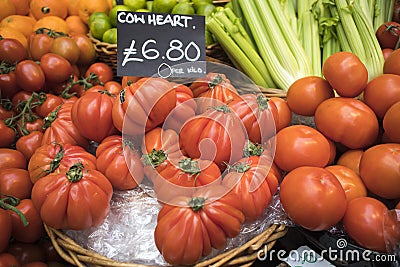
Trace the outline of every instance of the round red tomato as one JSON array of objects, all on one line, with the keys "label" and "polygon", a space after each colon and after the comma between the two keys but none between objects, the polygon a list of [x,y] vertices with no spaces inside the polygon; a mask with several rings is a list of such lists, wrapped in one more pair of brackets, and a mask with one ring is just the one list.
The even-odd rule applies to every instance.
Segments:
[{"label": "round red tomato", "polygon": [[385,48],[381,50],[383,51],[382,52],[385,62],[386,60],[391,54],[391,52],[392,54],[394,50],[390,48]]},{"label": "round red tomato", "polygon": [[4,252],[8,246],[10,241],[12,230],[12,222],[11,218],[9,214],[0,204],[0,253]]},{"label": "round red tomato", "polygon": [[285,99],[278,97],[272,97],[271,96],[270,101],[274,103],[277,108],[278,112],[278,119],[274,122],[276,122],[276,126],[275,127],[277,132],[286,127],[289,126],[292,119],[292,113]]},{"label": "round red tomato", "polygon": [[51,53],[46,53],[41,57],[40,61],[40,65],[45,75],[46,81],[57,83],[63,82],[67,80],[72,74],[72,67],[70,62],[65,58],[57,54]]},{"label": "round red tomato", "polygon": [[43,223],[40,215],[38,211],[35,207],[31,199],[23,199],[19,201],[15,207],[17,209],[24,215],[28,223],[29,224],[24,224],[20,216],[15,212],[11,210],[8,210],[12,220],[12,235],[15,240],[26,243],[33,243],[38,241],[42,236],[44,232]]},{"label": "round red tomato", "polygon": [[120,135],[113,135],[105,138],[99,145],[96,150],[97,165],[97,170],[104,174],[112,184],[113,188],[120,190],[127,190],[135,188],[142,182],[144,175],[142,162],[141,161],[139,152],[135,148],[132,142],[128,140],[124,140]]},{"label": "round red tomato", "polygon": [[44,133],[42,141],[42,145],[47,144],[54,142],[69,144],[74,145],[78,145],[83,147],[87,147],[89,141],[81,135],[78,130],[76,126],[72,123],[71,112],[74,102],[65,102],[50,113],[44,120],[44,126],[46,129]]},{"label": "round red tomato", "polygon": [[58,174],[51,174],[40,179],[34,184],[32,191],[32,200],[41,215],[43,222],[56,229],[62,229],[81,230],[100,225],[108,214],[110,209],[110,202],[113,191],[112,186],[108,179],[100,172],[96,170],[87,169],[81,164],[77,163],[71,167],[65,172]]},{"label": "round red tomato", "polygon": [[0,132],[2,133],[2,137],[0,139],[0,148],[10,148],[15,141],[16,139],[16,133],[14,129],[6,125],[6,124],[4,120],[0,120]]},{"label": "round red tomato", "polygon": [[284,178],[281,184],[280,193],[280,200],[285,211],[294,223],[312,231],[317,231],[326,230],[335,225],[341,220],[346,210],[347,202],[345,193],[338,179],[330,172],[322,168],[303,166],[295,169],[289,172]]},{"label": "round red tomato", "polygon": [[378,120],[375,114],[371,108],[361,101],[353,98],[335,97],[324,101],[318,106],[314,117],[316,128],[328,138],[335,142],[340,143],[349,148],[354,149],[358,149],[366,147],[374,143],[378,137],[379,127]]},{"label": "round red tomato", "polygon": [[383,73],[386,74],[393,74],[400,75],[400,50],[398,49],[396,49],[387,57],[384,63],[383,69]]},{"label": "round red tomato", "polygon": [[99,143],[108,136],[117,133],[117,131],[113,124],[112,115],[112,108],[116,97],[112,95],[107,91],[101,91],[99,92],[94,92],[86,93],[77,100],[73,105],[71,112],[71,118],[73,123],[76,127],[81,135],[89,140]]},{"label": "round red tomato", "polygon": [[354,53],[348,52],[342,51],[344,52],[337,52],[328,57],[324,63],[322,67],[322,72],[325,78],[339,95],[345,97],[356,97],[363,91],[367,84],[368,80],[368,70],[358,57]]},{"label": "round red tomato", "polygon": [[32,95],[34,93],[30,92],[26,91],[27,90],[23,90],[18,92],[12,97],[12,104],[14,109],[17,113],[21,112],[21,108],[19,103],[21,103],[28,100]]},{"label": "round red tomato", "polygon": [[29,263],[39,261],[43,262],[46,260],[45,255],[45,253],[37,243],[31,243],[13,242],[9,247],[7,251],[9,253],[13,254],[23,266]]},{"label": "round red tomato", "polygon": [[48,31],[46,32],[42,30],[39,30],[31,34],[29,42],[29,55],[31,59],[36,61],[40,61],[40,58],[45,54],[50,52],[50,49],[53,43],[56,36],[56,35],[54,31],[52,32]]},{"label": "round red tomato", "polygon": [[25,169],[27,164],[27,161],[23,154],[19,151],[13,149],[5,148],[0,148],[0,170],[3,169],[16,167],[14,168],[20,168]]},{"label": "round red tomato", "polygon": [[44,131],[43,126],[44,124],[43,119],[34,114],[26,114],[18,120],[16,127],[18,132],[19,136],[26,135],[34,131],[39,131],[43,132]]},{"label": "round red tomato", "polygon": [[121,132],[127,135],[142,135],[146,132],[162,124],[176,105],[176,93],[174,89],[174,84],[162,78],[154,78],[143,78],[136,82],[124,88],[119,94],[113,105],[112,116],[115,127]]},{"label": "round red tomato", "polygon": [[15,72],[11,71],[7,73],[1,73],[0,71],[0,91],[2,98],[12,99],[14,95],[20,91],[21,89],[17,84]]},{"label": "round red tomato", "polygon": [[79,162],[87,169],[96,169],[96,157],[88,152],[83,148],[79,146],[68,144],[54,143],[43,145],[36,150],[32,156],[28,164],[28,168],[30,179],[34,183],[39,179],[43,177],[52,173],[62,173],[69,169],[70,167]]},{"label": "round red tomato", "polygon": [[225,175],[222,184],[232,189],[239,198],[242,205],[242,211],[245,215],[246,221],[250,222],[256,220],[260,217],[271,202],[272,198],[278,187],[278,181],[274,174],[270,172],[270,166],[266,164],[257,156],[253,156],[241,159],[231,167],[231,171]]},{"label": "round red tomato", "polygon": [[400,100],[400,76],[393,74],[384,74],[377,77],[370,81],[364,91],[364,101],[375,113],[378,118],[383,118],[385,113],[392,105]]},{"label": "round red tomato", "polygon": [[91,64],[93,64],[96,59],[96,51],[94,46],[91,40],[87,35],[83,34],[76,34],[72,35],[72,37],[75,41],[80,51],[78,60],[76,62],[77,65],[84,66],[88,66]]},{"label": "round red tomato", "polygon": [[44,118],[52,111],[57,107],[63,103],[61,97],[51,94],[47,93],[49,94],[41,94],[41,104],[35,107],[34,109],[37,114],[42,118]]},{"label": "round red tomato", "polygon": [[358,149],[350,150],[352,149],[348,150],[342,154],[340,156],[337,161],[337,164],[340,165],[345,166],[349,168],[354,171],[358,176],[359,174],[359,166],[361,158],[364,152],[364,151],[360,149]]},{"label": "round red tomato", "polygon": [[11,267],[9,266],[17,267],[21,267],[21,263],[20,262],[13,254],[9,253],[0,253],[0,267]]},{"label": "round red tomato", "polygon": [[101,62],[97,62],[92,64],[88,67],[88,68],[85,73],[85,77],[87,78],[94,74],[97,78],[98,79],[97,83],[96,80],[89,79],[89,82],[91,82],[94,84],[103,83],[103,84],[109,81],[113,80],[113,72],[111,67],[105,63]]},{"label": "round red tomato", "polygon": [[8,38],[2,38],[0,41],[0,61],[3,61],[12,64],[22,60],[24,60],[28,58],[28,54],[26,49],[25,48],[21,43],[21,42],[16,39]]},{"label": "round red tomato", "polygon": [[40,65],[36,62],[30,59],[26,59],[17,63],[15,70],[16,80],[18,86],[24,90],[31,92],[37,92],[42,90],[45,84],[45,75]]},{"label": "round red tomato", "polygon": [[61,56],[68,60],[71,64],[76,64],[79,58],[80,54],[80,50],[78,46],[73,38],[69,36],[62,36],[55,38],[50,48],[50,52]]},{"label": "round red tomato", "polygon": [[376,199],[369,197],[360,197],[349,202],[346,212],[343,218],[343,225],[346,232],[357,244],[365,248],[381,252],[386,252],[386,247],[383,230],[383,221],[384,213],[388,211],[387,207],[383,203]]},{"label": "round red tomato", "polygon": [[[240,210],[240,204],[236,195],[232,193],[227,193],[228,189],[220,185],[199,190],[192,197],[178,197],[173,199],[170,204],[163,206],[158,215],[157,225],[154,232],[154,237],[156,246],[167,262],[173,265],[193,265],[203,256],[210,254],[212,248],[220,249],[225,247],[227,238],[231,238],[238,235],[245,218],[243,214]],[[182,246],[182,242],[187,245]]]},{"label": "round red tomato", "polygon": [[27,170],[18,168],[9,168],[0,170],[0,197],[11,196],[21,199],[29,198],[31,194],[32,187],[33,185],[29,177],[29,174]]},{"label": "round red tomato", "polygon": [[358,197],[363,197],[367,196],[367,191],[365,186],[359,175],[349,168],[344,166],[338,165],[331,165],[324,168],[331,172],[338,179],[344,190],[346,195],[347,201],[351,200]]},{"label": "round red tomato", "polygon": [[278,111],[274,103],[272,102],[262,94],[244,94],[237,99],[230,102],[228,106],[240,119],[247,132],[247,138],[251,141],[257,143],[264,143],[277,133],[275,127],[278,119]]},{"label": "round red tomato", "polygon": [[392,142],[400,143],[400,129],[399,125],[400,117],[400,101],[398,101],[389,108],[386,112],[383,119],[383,128],[385,132],[385,133]]},{"label": "round red tomato", "polygon": [[396,22],[391,21],[387,22],[386,22],[379,26],[377,30],[376,31],[376,37],[379,43],[381,48],[388,48],[395,49],[396,44],[399,40],[400,32],[400,24]]},{"label": "round red tomato", "polygon": [[22,136],[17,140],[16,145],[16,149],[22,153],[28,161],[29,161],[34,152],[41,146],[43,135],[43,133],[39,131],[33,131],[27,135],[23,136]]},{"label": "round red tomato", "polygon": [[334,92],[331,85],[323,78],[316,76],[306,76],[308,77],[301,78],[295,81],[288,89],[286,99],[290,110],[297,114],[305,116],[313,116],[318,105],[328,98],[334,97]]},{"label": "round red tomato", "polygon": [[181,145],[183,148],[191,158],[199,158],[213,161],[223,170],[226,168],[227,164],[232,164],[239,160],[242,156],[243,150],[245,146],[245,139],[246,133],[239,118],[230,110],[228,106],[224,105],[222,106],[217,106],[207,110],[207,111],[188,120],[182,127],[180,134]]},{"label": "round red tomato", "polygon": [[0,100],[0,119],[2,120],[6,120],[4,119],[10,118],[14,116],[15,116],[15,112],[14,114],[12,103],[10,99],[4,98]]},{"label": "round red tomato", "polygon": [[104,89],[108,91],[111,94],[117,96],[120,92],[122,90],[122,86],[120,82],[112,80],[105,83],[104,84]]},{"label": "round red tomato", "polygon": [[331,152],[331,148],[327,138],[315,129],[305,125],[293,125],[285,128],[278,132],[276,136],[276,147],[274,161],[279,168],[285,171],[289,171],[301,166],[306,166],[325,167],[329,161]]},{"label": "round red tomato", "polygon": [[360,162],[360,175],[368,190],[377,195],[384,198],[391,199],[400,198],[400,144],[392,143],[385,144],[376,145],[366,150],[363,155]]}]

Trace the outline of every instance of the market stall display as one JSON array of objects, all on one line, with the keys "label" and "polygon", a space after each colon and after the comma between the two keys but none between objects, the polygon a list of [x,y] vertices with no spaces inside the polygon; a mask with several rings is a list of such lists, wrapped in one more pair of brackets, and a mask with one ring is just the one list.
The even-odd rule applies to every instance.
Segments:
[{"label": "market stall display", "polygon": [[[3,0],[0,4],[0,195],[0,261],[21,266],[38,263],[49,266],[54,262],[77,266],[182,266],[219,266],[268,264],[275,249],[281,249],[286,235],[294,229],[309,241],[321,261],[341,266],[352,265],[349,253],[370,253],[365,262],[375,264],[378,258],[388,264],[399,265],[400,225],[400,139],[399,126],[400,81],[399,74],[400,50],[399,1],[292,1],[132,0],[119,1],[101,0],[21,0]],[[186,16],[205,16],[205,42],[207,72],[201,77],[169,77],[156,73],[152,76],[118,76],[117,15],[129,11],[147,14],[154,12]],[[24,257],[21,252],[31,251],[28,246],[52,249],[34,257]],[[279,261],[289,265],[298,263],[289,257],[296,248],[290,248]],[[340,260],[324,253],[328,249],[337,249]]]}]

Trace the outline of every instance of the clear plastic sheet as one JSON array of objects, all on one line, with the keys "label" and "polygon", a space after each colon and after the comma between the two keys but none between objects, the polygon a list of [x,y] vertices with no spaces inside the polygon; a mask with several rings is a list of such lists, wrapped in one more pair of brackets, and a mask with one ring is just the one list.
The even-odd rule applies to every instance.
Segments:
[{"label": "clear plastic sheet", "polygon": [[[65,232],[80,245],[85,248],[89,249],[114,260],[124,262],[138,263],[152,265],[164,266],[168,265],[164,260],[162,256],[157,249],[154,242],[154,230],[156,226],[158,213],[161,207],[156,198],[152,197],[152,188],[143,184],[141,187],[130,191],[115,191],[111,203],[110,213],[105,220],[100,226],[81,231],[69,230]],[[225,251],[242,245],[268,228],[271,224],[276,223],[292,225],[291,221],[287,217],[280,204],[278,192],[276,193],[270,205],[261,217],[257,221],[243,225],[241,233],[233,239],[229,239],[225,248],[221,250],[215,250],[205,258],[211,258]]]}]

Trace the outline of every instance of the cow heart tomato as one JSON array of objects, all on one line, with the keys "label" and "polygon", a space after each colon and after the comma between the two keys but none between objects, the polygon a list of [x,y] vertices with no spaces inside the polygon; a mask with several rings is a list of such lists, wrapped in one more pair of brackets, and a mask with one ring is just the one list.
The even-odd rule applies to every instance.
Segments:
[{"label": "cow heart tomato", "polygon": [[281,184],[280,193],[280,198],[283,208],[294,223],[312,231],[317,231],[326,230],[335,225],[342,219],[346,210],[347,202],[345,192],[337,178],[330,171],[317,167],[304,166],[295,169],[289,172],[284,178]]},{"label": "cow heart tomato", "polygon": [[214,161],[223,171],[226,167],[226,164],[232,164],[241,158],[245,144],[245,130],[239,118],[225,105],[211,108],[202,114],[194,117],[186,122],[183,126],[180,135],[181,144],[183,148],[191,158],[200,158]]},{"label": "cow heart tomato", "polygon": [[360,162],[360,175],[367,188],[373,193],[383,198],[392,199],[400,198],[400,144],[392,143],[388,143],[386,144],[378,144],[366,150],[363,155]]},{"label": "cow heart tomato", "polygon": [[56,229],[64,229],[81,230],[100,225],[104,220],[108,213],[110,208],[110,202],[113,190],[110,182],[100,171],[85,169],[83,165],[78,163],[69,168],[67,171],[59,174],[51,174],[40,179],[34,184],[32,191],[32,201],[39,212],[44,223]]},{"label": "cow heart tomato", "polygon": [[132,189],[142,182],[144,176],[143,167],[139,153],[134,146],[133,142],[118,135],[113,135],[105,138],[99,145],[96,150],[97,165],[97,169],[105,175],[111,183],[114,188],[120,190],[125,190]]},{"label": "cow heart tomato", "polygon": [[237,195],[239,197],[242,204],[242,211],[245,215],[246,221],[254,221],[260,217],[271,202],[272,198],[278,187],[278,180],[274,174],[270,170],[270,166],[262,161],[259,156],[250,156],[252,157],[242,159],[230,167],[230,171],[224,177],[222,184],[233,190]]},{"label": "cow heart tomato", "polygon": [[104,91],[86,93],[77,100],[73,105],[71,112],[71,117],[72,121],[82,136],[88,139],[99,143],[108,136],[117,133],[117,131],[113,124],[112,115],[112,110],[115,98],[108,91]]},{"label": "cow heart tomato", "polygon": [[87,169],[96,169],[96,157],[88,152],[83,148],[79,146],[69,144],[55,143],[43,145],[39,148],[38,148],[32,156],[28,164],[28,168],[30,179],[34,183],[41,178],[52,173],[60,173],[64,172],[70,168],[70,167],[79,162]]},{"label": "cow heart tomato", "polygon": [[314,119],[316,127],[320,132],[333,141],[340,143],[349,148],[356,149],[367,147],[375,142],[378,136],[379,128],[378,120],[375,114],[371,108],[361,101],[353,98],[335,97],[323,101],[317,108]]},{"label": "cow heart tomato", "polygon": [[179,136],[174,130],[170,129],[164,129],[160,127],[157,127],[149,131],[144,135],[141,147],[142,147],[142,152],[144,155],[152,153],[153,150],[161,151],[165,152],[168,158],[179,158],[186,155],[186,152],[180,148],[180,143]]},{"label": "cow heart tomato", "polygon": [[[222,249],[226,244],[227,237],[234,237],[238,235],[245,218],[243,214],[240,210],[241,205],[236,195],[232,193],[227,193],[228,189],[221,185],[202,189],[198,191],[190,197],[177,197],[172,200],[170,204],[163,206],[158,215],[157,225],[154,234],[155,243],[158,249],[168,263],[175,265],[192,265],[198,261],[201,257],[211,253],[211,248]],[[182,242],[187,245],[182,246]]]}]

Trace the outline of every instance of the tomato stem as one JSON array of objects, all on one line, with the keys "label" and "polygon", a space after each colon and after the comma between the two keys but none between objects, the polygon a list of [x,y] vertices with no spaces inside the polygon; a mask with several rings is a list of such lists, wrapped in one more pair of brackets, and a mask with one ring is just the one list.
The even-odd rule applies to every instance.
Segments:
[{"label": "tomato stem", "polygon": [[47,116],[44,119],[43,129],[47,129],[52,123],[57,117],[59,111],[62,105],[62,104],[60,105],[53,111]]},{"label": "tomato stem", "polygon": [[73,183],[76,182],[80,181],[82,179],[83,175],[84,166],[83,165],[81,162],[78,162],[70,167],[68,171],[67,170],[66,175],[69,181]]},{"label": "tomato stem", "polygon": [[227,105],[223,105],[221,106],[217,106],[213,107],[215,110],[220,111],[226,114],[226,113],[230,113],[231,111]]},{"label": "tomato stem", "polygon": [[180,170],[184,171],[184,172],[192,175],[201,173],[201,169],[199,165],[199,161],[191,159],[192,158],[187,158],[179,161],[179,166]]},{"label": "tomato stem", "polygon": [[248,140],[245,146],[243,153],[243,157],[248,158],[246,157],[255,156],[261,156],[262,152],[263,154],[264,149],[262,145],[258,143],[254,143],[249,140]]},{"label": "tomato stem", "polygon": [[154,169],[156,168],[164,162],[167,158],[167,153],[165,152],[166,151],[153,149],[151,153],[144,155],[143,156],[142,161],[144,165],[149,166],[151,165]]},{"label": "tomato stem", "polygon": [[[0,207],[6,210],[10,210],[14,212],[20,217],[23,224],[26,227],[29,223],[27,219],[23,213],[17,208],[14,206],[17,206],[20,202],[20,200],[18,198],[10,196],[7,196],[7,197],[0,200]],[[7,203],[8,202],[10,203]]]},{"label": "tomato stem", "polygon": [[268,109],[269,104],[268,101],[269,103],[269,98],[265,97],[263,94],[259,94],[261,95],[258,95],[256,99],[258,106],[261,111],[263,111],[267,109]]},{"label": "tomato stem", "polygon": [[48,170],[42,170],[47,174],[53,173],[58,167],[59,167],[64,156],[64,149],[62,145],[56,142],[54,144],[59,147],[59,151],[56,154],[54,158],[51,162]]},{"label": "tomato stem", "polygon": [[207,200],[203,197],[194,197],[189,200],[189,205],[195,213],[203,209],[204,208],[205,200]]},{"label": "tomato stem", "polygon": [[216,75],[209,83],[208,82],[209,88],[213,89],[213,88],[221,83],[222,83],[223,79],[221,74]]},{"label": "tomato stem", "polygon": [[244,173],[248,171],[251,167],[249,163],[246,163],[241,162],[237,163],[230,167],[230,169],[232,169],[236,172],[240,173]]}]

